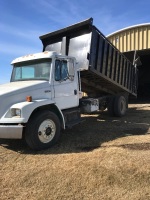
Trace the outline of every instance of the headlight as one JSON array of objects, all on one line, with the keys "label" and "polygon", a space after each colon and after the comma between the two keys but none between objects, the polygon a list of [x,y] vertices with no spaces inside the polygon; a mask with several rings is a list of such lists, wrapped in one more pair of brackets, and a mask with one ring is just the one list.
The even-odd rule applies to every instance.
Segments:
[{"label": "headlight", "polygon": [[16,116],[21,116],[21,110],[19,109],[15,109]]},{"label": "headlight", "polygon": [[21,117],[21,110],[19,109],[12,108],[11,111],[11,116],[14,117]]}]

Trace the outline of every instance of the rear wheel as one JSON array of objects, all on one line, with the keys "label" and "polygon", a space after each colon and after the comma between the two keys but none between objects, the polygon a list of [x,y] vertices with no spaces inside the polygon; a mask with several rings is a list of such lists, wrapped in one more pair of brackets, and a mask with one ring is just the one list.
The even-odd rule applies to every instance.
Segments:
[{"label": "rear wheel", "polygon": [[127,101],[125,97],[123,96],[119,96],[121,95],[117,96],[116,95],[114,102],[114,113],[116,117],[121,117],[125,115],[127,110],[128,105],[127,107]]},{"label": "rear wheel", "polygon": [[25,139],[30,148],[34,149],[35,150],[40,150],[48,148],[52,146],[58,141],[60,134],[60,123],[58,117],[53,113],[49,111],[40,111],[42,112],[37,112],[29,121],[26,128],[25,135]]}]

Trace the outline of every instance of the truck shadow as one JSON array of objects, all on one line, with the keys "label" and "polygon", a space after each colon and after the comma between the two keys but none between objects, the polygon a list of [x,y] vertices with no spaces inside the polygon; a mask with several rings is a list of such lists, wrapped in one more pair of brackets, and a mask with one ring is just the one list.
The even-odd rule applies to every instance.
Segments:
[{"label": "truck shadow", "polygon": [[[103,148],[107,146],[103,143],[106,143],[112,141],[119,138],[131,136],[142,135],[150,134],[149,130],[150,120],[150,111],[142,109],[136,108],[130,108],[126,116],[121,118],[110,117],[107,112],[100,113],[96,113],[91,115],[84,115],[82,116],[86,121],[81,124],[76,126],[69,130],[63,132],[59,141],[56,145],[46,150],[36,152],[30,149],[25,145],[23,141],[17,140],[0,140],[0,145],[12,150],[18,152],[22,154],[57,154],[74,153],[89,152],[99,148]],[[150,150],[150,143],[144,144],[123,144],[117,147],[141,150]]]}]

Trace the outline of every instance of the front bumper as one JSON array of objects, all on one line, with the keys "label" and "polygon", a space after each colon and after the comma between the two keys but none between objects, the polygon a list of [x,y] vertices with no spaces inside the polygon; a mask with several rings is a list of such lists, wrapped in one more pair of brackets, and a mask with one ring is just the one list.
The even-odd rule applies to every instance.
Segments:
[{"label": "front bumper", "polygon": [[23,126],[24,125],[0,125],[0,138],[7,139],[20,139],[22,138]]}]

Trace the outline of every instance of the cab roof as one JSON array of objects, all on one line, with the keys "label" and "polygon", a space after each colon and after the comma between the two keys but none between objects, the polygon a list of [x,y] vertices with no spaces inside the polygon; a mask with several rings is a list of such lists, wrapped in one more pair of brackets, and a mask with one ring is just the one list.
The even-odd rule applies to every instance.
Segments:
[{"label": "cab roof", "polygon": [[39,59],[51,58],[53,55],[56,55],[56,52],[52,51],[51,52],[49,51],[44,51],[44,52],[32,54],[24,55],[26,56],[19,57],[15,59],[11,62],[12,65],[16,63],[27,61]]}]

